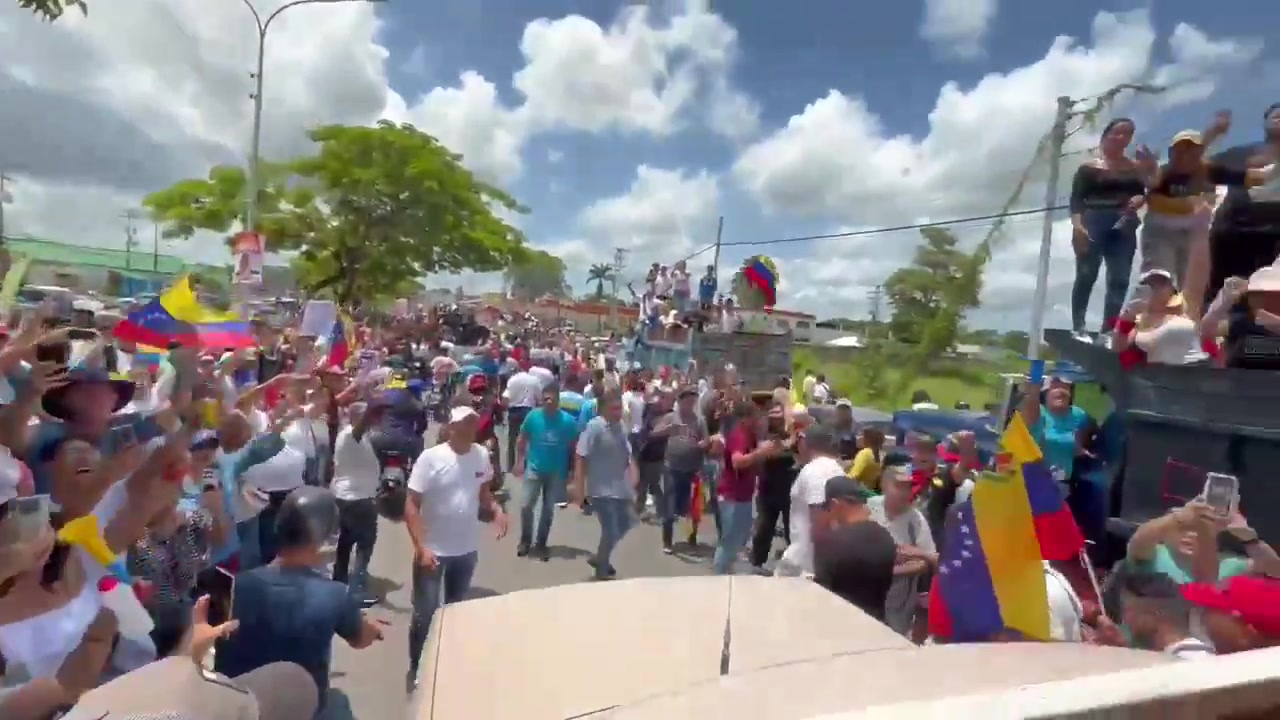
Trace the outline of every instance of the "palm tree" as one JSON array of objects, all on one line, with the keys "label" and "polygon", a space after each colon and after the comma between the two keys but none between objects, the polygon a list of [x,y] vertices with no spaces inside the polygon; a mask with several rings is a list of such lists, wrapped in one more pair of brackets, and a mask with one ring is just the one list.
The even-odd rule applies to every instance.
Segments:
[{"label": "palm tree", "polygon": [[588,277],[588,283],[596,282],[595,297],[597,302],[601,301],[605,298],[604,282],[611,282],[615,279],[614,268],[609,264],[593,264],[589,270]]}]

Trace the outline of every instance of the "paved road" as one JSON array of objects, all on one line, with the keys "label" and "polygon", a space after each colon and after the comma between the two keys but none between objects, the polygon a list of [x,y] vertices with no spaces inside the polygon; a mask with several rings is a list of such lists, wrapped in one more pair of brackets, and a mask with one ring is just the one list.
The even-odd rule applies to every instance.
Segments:
[{"label": "paved road", "polygon": [[[406,701],[404,678],[407,667],[407,638],[410,604],[408,581],[411,564],[411,547],[403,527],[383,520],[372,564],[373,587],[388,599],[369,612],[390,623],[384,641],[368,649],[355,652],[339,641],[335,645],[329,715],[332,720],[388,720],[404,717]],[[597,521],[572,507],[557,510],[551,536],[552,558],[546,561],[516,557],[515,546],[518,533],[518,491],[509,508],[513,511],[511,535],[499,542],[490,535],[482,546],[472,597],[482,597],[525,589],[588,581],[591,572],[584,560],[593,551],[599,538]],[[613,557],[620,577],[709,575],[709,550],[705,547],[697,555],[683,554],[666,555],[661,552],[659,527],[640,523],[626,536]],[[700,541],[704,547],[715,541],[714,525],[709,518],[704,521]]]}]

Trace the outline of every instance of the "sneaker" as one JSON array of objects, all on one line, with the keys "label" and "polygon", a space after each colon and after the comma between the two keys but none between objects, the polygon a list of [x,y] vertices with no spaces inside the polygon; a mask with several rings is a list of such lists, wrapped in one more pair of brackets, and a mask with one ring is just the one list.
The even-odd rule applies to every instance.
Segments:
[{"label": "sneaker", "polygon": [[556,507],[560,509],[564,509],[568,507],[570,503],[566,502],[558,502],[557,504],[556,502]]},{"label": "sneaker", "polygon": [[1071,333],[1074,339],[1080,342],[1088,344],[1093,344],[1094,340],[1093,336],[1087,332],[1082,330],[1078,330]]},{"label": "sneaker", "polygon": [[548,546],[543,545],[534,545],[529,552],[530,556],[545,562],[549,561],[550,557]]},{"label": "sneaker", "polygon": [[530,548],[528,544],[523,542],[517,545],[516,553],[518,557],[525,557],[530,553]]},{"label": "sneaker", "polygon": [[418,689],[418,674],[417,669],[411,668],[406,675],[405,684],[406,694],[412,695]]},{"label": "sneaker", "polygon": [[671,555],[674,553],[674,548],[670,545],[663,545],[662,551],[664,554]]}]

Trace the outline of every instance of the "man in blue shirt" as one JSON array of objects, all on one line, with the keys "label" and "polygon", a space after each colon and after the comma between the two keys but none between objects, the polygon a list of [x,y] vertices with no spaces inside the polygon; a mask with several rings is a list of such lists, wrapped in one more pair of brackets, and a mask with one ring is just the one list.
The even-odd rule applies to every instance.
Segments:
[{"label": "man in blue shirt", "polygon": [[[545,561],[549,559],[547,544],[554,515],[554,505],[566,489],[569,456],[577,435],[577,423],[574,417],[560,407],[560,388],[553,383],[543,389],[541,405],[526,416],[519,430],[516,453],[515,475],[523,475],[524,498],[521,510],[521,536],[516,553],[522,557],[532,553]],[[541,496],[542,502],[536,537],[534,535],[534,508]]]},{"label": "man in blue shirt", "polygon": [[240,628],[217,645],[215,670],[232,678],[277,662],[292,662],[304,668],[316,682],[322,708],[328,691],[333,638],[335,634],[355,649],[364,649],[383,637],[381,626],[363,615],[358,598],[348,593],[346,585],[332,580],[315,568],[324,566],[319,547],[338,526],[338,505],[328,489],[305,485],[291,492],[277,513],[278,552],[276,562],[236,576],[232,609]]},{"label": "man in blue shirt", "polygon": [[714,265],[707,265],[706,274],[702,277],[699,283],[698,294],[699,302],[703,310],[707,310],[715,304],[715,298],[718,286]]}]

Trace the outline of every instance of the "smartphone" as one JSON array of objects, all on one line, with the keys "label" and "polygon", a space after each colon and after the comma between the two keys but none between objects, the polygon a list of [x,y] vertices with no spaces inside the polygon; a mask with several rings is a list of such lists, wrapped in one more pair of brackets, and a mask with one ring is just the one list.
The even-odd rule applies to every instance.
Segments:
[{"label": "smartphone", "polygon": [[1203,501],[1212,507],[1219,516],[1226,517],[1235,509],[1239,494],[1239,483],[1238,478],[1232,475],[1211,472],[1206,475],[1206,480],[1202,494]]},{"label": "smartphone", "polygon": [[111,435],[110,446],[117,451],[135,445],[138,441],[137,433],[132,424],[127,424],[114,427],[110,430]]},{"label": "smartphone", "polygon": [[9,544],[16,544],[29,542],[37,538],[49,529],[52,503],[50,494],[38,495],[11,499],[7,504],[7,522],[3,525],[4,531],[0,536],[0,543]]},{"label": "smartphone", "polygon": [[234,575],[223,568],[214,566],[213,571],[205,575],[203,585],[209,596],[209,624],[215,627],[229,621],[233,618],[233,603],[235,580]]},{"label": "smartphone", "polygon": [[59,343],[37,344],[35,356],[37,361],[43,363],[53,363],[59,365],[67,365],[69,361],[70,347],[68,343],[59,342]]}]

